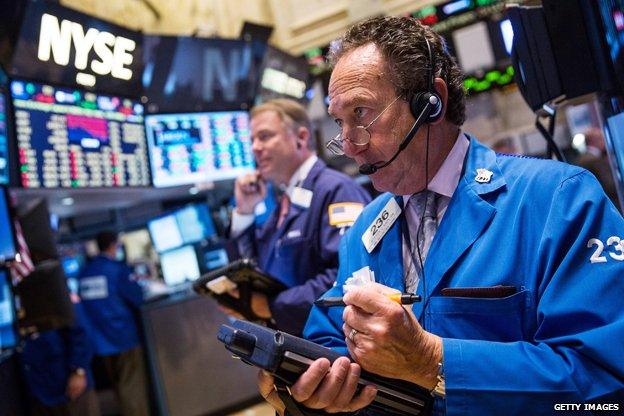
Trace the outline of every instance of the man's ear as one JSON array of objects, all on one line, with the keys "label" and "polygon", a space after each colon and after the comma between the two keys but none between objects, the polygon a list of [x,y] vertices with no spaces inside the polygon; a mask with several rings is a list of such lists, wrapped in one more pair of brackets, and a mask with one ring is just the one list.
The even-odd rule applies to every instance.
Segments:
[{"label": "man's ear", "polygon": [[300,149],[307,145],[309,139],[310,141],[310,133],[307,128],[303,127],[299,127],[296,132],[297,140],[297,149]]}]

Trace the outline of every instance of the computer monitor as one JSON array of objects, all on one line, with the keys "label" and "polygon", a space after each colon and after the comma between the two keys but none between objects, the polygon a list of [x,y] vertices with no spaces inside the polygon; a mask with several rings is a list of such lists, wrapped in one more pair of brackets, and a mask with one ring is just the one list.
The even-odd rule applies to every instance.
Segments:
[{"label": "computer monitor", "polygon": [[124,247],[127,262],[133,264],[142,262],[149,259],[152,244],[148,230],[144,228],[142,229],[126,232],[120,235],[120,239]]},{"label": "computer monitor", "polygon": [[200,274],[199,266],[195,250],[191,244],[174,250],[169,251],[160,255],[160,261],[163,278],[166,284],[170,286],[174,286],[186,282],[195,280],[199,278]]},{"label": "computer monitor", "polygon": [[75,255],[61,256],[61,263],[65,274],[68,279],[78,278],[81,270],[85,262],[84,256],[77,254]]},{"label": "computer monitor", "polygon": [[14,110],[21,184],[26,188],[65,188],[147,186],[150,182],[143,119],[143,107],[138,101],[119,97],[92,93],[76,89],[57,87],[27,81],[13,80],[10,85]]},{"label": "computer monitor", "polygon": [[145,95],[149,100],[147,105],[150,113],[162,113],[237,110],[245,108],[253,103],[258,83],[258,74],[266,43],[256,41],[248,42],[240,40],[184,36],[143,35],[143,60],[145,65],[142,80]]},{"label": "computer monitor", "polygon": [[205,272],[207,272],[227,265],[229,261],[229,257],[226,248],[222,245],[211,245],[207,247],[202,248],[200,256],[201,265],[201,269]]},{"label": "computer monitor", "polygon": [[216,228],[206,205],[200,204],[194,204],[185,207],[175,212],[176,219],[184,244],[193,243],[216,236]]},{"label": "computer monitor", "polygon": [[8,192],[6,188],[2,186],[0,189],[0,230],[2,230],[0,233],[0,266],[5,262],[14,260],[16,256],[17,252],[15,236],[13,226],[13,222],[10,214],[9,207]]},{"label": "computer monitor", "polygon": [[161,253],[166,251],[183,245],[183,240],[174,214],[170,214],[148,221],[148,228],[152,241],[157,252]]},{"label": "computer monitor", "polygon": [[241,111],[220,112],[150,115],[146,116],[146,128],[153,181],[154,187],[163,187],[231,179],[253,169],[255,165],[251,147],[251,139],[248,113]]},{"label": "computer monitor", "polygon": [[5,95],[2,89],[0,87],[0,184],[6,185],[9,181],[9,160],[8,137],[8,114]]},{"label": "computer monitor", "polygon": [[0,269],[0,352],[6,349],[12,348],[17,345],[16,318],[13,299],[13,295],[10,286],[10,277],[7,269]]}]

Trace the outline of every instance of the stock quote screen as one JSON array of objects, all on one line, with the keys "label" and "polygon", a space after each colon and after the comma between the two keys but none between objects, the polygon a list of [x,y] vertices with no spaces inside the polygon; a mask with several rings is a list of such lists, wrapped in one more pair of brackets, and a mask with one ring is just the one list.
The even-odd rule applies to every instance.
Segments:
[{"label": "stock quote screen", "polygon": [[243,111],[233,111],[231,112],[220,112],[150,115],[146,116],[146,127],[153,181],[155,187],[162,187],[231,179],[251,170],[255,167],[251,146],[249,119],[248,113]]},{"label": "stock quote screen", "polygon": [[57,87],[23,81],[11,81],[11,90],[14,109],[21,183],[24,188],[68,188],[146,186],[150,185],[147,151],[143,121],[143,106],[139,103],[129,99],[86,92],[76,89]]}]

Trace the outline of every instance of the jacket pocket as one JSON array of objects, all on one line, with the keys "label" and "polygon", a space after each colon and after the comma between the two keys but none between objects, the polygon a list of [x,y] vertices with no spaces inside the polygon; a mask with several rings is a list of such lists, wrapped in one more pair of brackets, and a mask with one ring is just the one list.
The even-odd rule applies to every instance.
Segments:
[{"label": "jacket pocket", "polygon": [[524,326],[529,308],[529,291],[523,290],[510,296],[499,298],[479,298],[435,296],[430,298],[426,313],[426,322],[428,330],[443,337],[486,340],[507,342],[524,340]]}]

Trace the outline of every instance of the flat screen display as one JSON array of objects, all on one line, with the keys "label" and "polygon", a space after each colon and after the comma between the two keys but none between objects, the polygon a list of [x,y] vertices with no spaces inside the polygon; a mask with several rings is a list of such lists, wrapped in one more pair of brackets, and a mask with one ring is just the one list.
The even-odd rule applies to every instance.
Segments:
[{"label": "flat screen display", "polygon": [[193,246],[187,245],[160,255],[161,268],[164,280],[167,285],[172,286],[186,282],[195,280],[199,278],[200,272],[196,254]]},{"label": "flat screen display", "polygon": [[5,95],[0,88],[0,184],[8,184],[9,178],[8,171],[9,173],[9,163],[8,140],[7,109]]},{"label": "flat screen display", "polygon": [[251,145],[249,118],[248,112],[234,111],[232,112],[220,112],[156,115],[146,115],[146,127],[153,182],[155,187],[163,187],[222,180],[234,178],[253,169],[255,165]]},{"label": "flat screen display", "polygon": [[143,107],[139,102],[123,98],[92,93],[76,89],[56,87],[24,81],[11,81],[11,90],[14,109],[21,185],[26,188],[66,188],[148,186],[150,182],[143,119]]},{"label": "flat screen display", "polygon": [[193,37],[147,36],[143,38],[144,61],[145,65],[142,80],[145,94],[149,99],[148,112],[153,113],[226,110],[236,110],[249,107],[253,102],[258,82],[258,74],[264,53],[265,44],[261,42],[247,42],[238,40]]},{"label": "flat screen display", "polygon": [[13,230],[13,225],[9,210],[9,203],[6,188],[0,186],[0,230],[2,230],[0,233],[0,266],[3,262],[14,260],[17,252]]},{"label": "flat screen display", "polygon": [[206,251],[202,253],[204,267],[209,271],[220,267],[224,267],[229,261],[227,252],[225,248],[213,248]]},{"label": "flat screen display", "polygon": [[194,243],[207,238],[210,238],[216,235],[216,228],[206,205],[196,204],[194,205],[190,205],[175,212],[175,215],[184,244]]},{"label": "flat screen display", "polygon": [[150,221],[148,223],[148,228],[155,248],[157,252],[161,253],[166,251],[183,245],[183,239],[179,229],[178,224],[174,215],[170,214]]},{"label": "flat screen display", "polygon": [[15,347],[17,344],[17,337],[15,327],[15,313],[12,293],[9,286],[9,275],[5,269],[0,269],[0,351],[9,348]]},{"label": "flat screen display", "polygon": [[257,103],[266,101],[276,98],[285,98],[294,99],[304,103],[308,101],[307,93],[309,82],[309,74],[308,63],[306,59],[302,57],[296,57],[268,45],[265,55],[262,68],[258,96],[256,100]]}]

